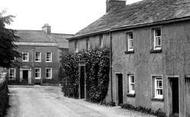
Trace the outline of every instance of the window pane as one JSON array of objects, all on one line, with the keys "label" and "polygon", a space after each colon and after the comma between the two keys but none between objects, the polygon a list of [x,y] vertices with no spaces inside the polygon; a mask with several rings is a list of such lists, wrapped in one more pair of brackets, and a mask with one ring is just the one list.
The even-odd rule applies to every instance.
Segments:
[{"label": "window pane", "polygon": [[163,81],[161,76],[157,76],[153,77],[155,81],[155,85],[154,83],[155,87],[154,85],[155,90],[154,88],[155,94],[155,98],[159,98],[159,99],[163,98]]},{"label": "window pane", "polygon": [[46,60],[47,62],[51,62],[52,60],[52,53],[51,52],[47,52],[46,55]]},{"label": "window pane", "polygon": [[128,51],[134,50],[133,49],[133,33],[129,33],[127,34],[128,46]]},{"label": "window pane", "polygon": [[155,36],[161,36],[161,29],[155,29]]},{"label": "window pane", "polygon": [[130,94],[134,94],[135,92],[135,82],[134,75],[130,75],[128,76],[129,80],[129,92]]},{"label": "window pane", "polygon": [[40,52],[36,52],[36,56],[35,59],[36,61],[40,61],[41,59],[41,53]]}]

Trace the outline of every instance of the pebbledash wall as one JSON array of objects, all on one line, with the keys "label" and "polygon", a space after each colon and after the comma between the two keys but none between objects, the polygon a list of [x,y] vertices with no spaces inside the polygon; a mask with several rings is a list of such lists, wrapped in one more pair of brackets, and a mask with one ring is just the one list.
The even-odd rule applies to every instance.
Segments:
[{"label": "pebbledash wall", "polygon": [[[106,46],[110,48],[112,52],[111,60],[112,60],[110,68],[111,72],[110,78],[109,89],[107,96],[105,100],[107,102],[114,101],[118,105],[125,103],[133,105],[137,107],[139,106],[156,110],[160,109],[164,112],[169,116],[174,114],[180,117],[190,117],[189,109],[190,111],[190,74],[190,36],[189,32],[190,28],[190,17],[174,18],[169,20],[165,20],[158,22],[141,25],[121,27],[98,32],[96,29],[105,26],[101,21],[107,22],[106,26],[108,23],[108,18],[115,18],[109,14],[111,14],[115,12],[108,13],[100,20],[98,20],[86,28],[80,31],[73,37],[69,39],[69,47],[70,51],[75,52],[85,49],[92,48]],[[160,31],[159,35],[161,40],[159,49],[155,49],[155,29]],[[129,45],[128,35],[132,33],[133,47],[133,51],[129,51],[128,47]],[[146,1],[143,1],[138,3],[141,4],[145,3],[148,4],[150,3]],[[133,76],[134,80],[131,83],[130,76]],[[167,4],[171,4],[166,0],[165,0]],[[112,0],[116,2],[118,0]],[[122,19],[125,20],[130,20],[128,19]],[[156,2],[161,2],[161,0]],[[137,3],[134,6],[139,4]]]},{"label": "pebbledash wall", "polygon": [[[17,59],[18,62],[16,66],[12,66],[9,70],[9,75],[8,73],[9,79],[9,84],[35,84],[54,83],[58,83],[60,79],[59,80],[58,75],[60,64],[59,64],[62,54],[68,51],[68,41],[65,39],[72,36],[71,34],[61,34],[51,33],[51,28],[48,24],[44,25],[42,30],[17,30],[17,35],[21,38],[15,43],[17,46],[17,50],[21,53],[21,57]],[[28,60],[26,61],[23,60],[23,53],[28,53]],[[47,53],[50,53],[50,61],[47,61]],[[36,60],[37,56],[36,53],[40,53],[38,58],[40,60]]]}]

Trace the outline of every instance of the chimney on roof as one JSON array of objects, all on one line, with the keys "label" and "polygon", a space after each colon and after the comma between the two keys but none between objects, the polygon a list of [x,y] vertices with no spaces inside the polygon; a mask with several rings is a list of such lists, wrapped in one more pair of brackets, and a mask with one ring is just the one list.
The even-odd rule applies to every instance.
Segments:
[{"label": "chimney on roof", "polygon": [[126,6],[126,0],[107,0],[106,3],[106,12],[110,12],[109,11],[122,8]]},{"label": "chimney on roof", "polygon": [[43,25],[42,29],[45,33],[50,34],[51,32],[51,26],[48,24],[44,24],[44,27]]}]

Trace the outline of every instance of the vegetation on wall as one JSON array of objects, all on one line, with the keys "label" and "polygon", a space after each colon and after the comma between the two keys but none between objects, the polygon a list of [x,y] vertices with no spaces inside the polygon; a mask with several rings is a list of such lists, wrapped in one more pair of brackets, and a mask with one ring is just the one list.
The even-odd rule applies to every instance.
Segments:
[{"label": "vegetation on wall", "polygon": [[65,96],[73,97],[78,99],[79,93],[78,91],[80,79],[79,74],[79,64],[81,63],[85,65],[86,69],[85,73],[86,73],[86,95],[87,100],[94,102],[102,102],[106,96],[107,94],[109,82],[110,56],[110,52],[108,48],[103,48],[101,49],[97,49],[85,50],[78,53],[68,53],[62,57],[61,63],[61,67],[59,71],[59,77],[62,78],[63,91]]}]

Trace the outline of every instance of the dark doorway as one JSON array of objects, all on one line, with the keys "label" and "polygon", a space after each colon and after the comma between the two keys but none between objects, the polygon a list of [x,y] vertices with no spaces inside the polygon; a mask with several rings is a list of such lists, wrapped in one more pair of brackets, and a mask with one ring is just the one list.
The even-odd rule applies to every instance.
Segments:
[{"label": "dark doorway", "polygon": [[86,67],[82,66],[80,68],[80,97],[81,99],[85,98],[85,68]]},{"label": "dark doorway", "polygon": [[186,117],[190,117],[190,110],[189,112],[190,108],[190,78],[187,78],[186,81],[186,101],[185,99],[186,103],[185,102],[186,105]]},{"label": "dark doorway", "polygon": [[28,83],[28,70],[23,70],[23,82]]},{"label": "dark doorway", "polygon": [[118,82],[118,105],[123,104],[123,78],[122,74],[117,74]]},{"label": "dark doorway", "polygon": [[174,115],[178,115],[179,111],[179,89],[178,78],[171,78],[170,81],[171,86],[172,100],[172,114]]}]

